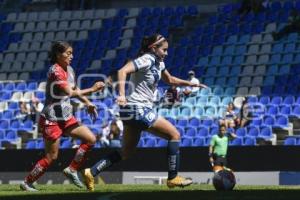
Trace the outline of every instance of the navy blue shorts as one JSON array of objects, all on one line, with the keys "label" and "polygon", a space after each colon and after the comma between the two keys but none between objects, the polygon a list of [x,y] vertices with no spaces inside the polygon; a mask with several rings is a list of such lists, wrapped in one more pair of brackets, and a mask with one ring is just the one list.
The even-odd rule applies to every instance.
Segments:
[{"label": "navy blue shorts", "polygon": [[120,115],[121,119],[125,125],[131,125],[141,129],[141,130],[145,130],[151,127],[157,119],[158,117],[157,113],[152,110],[152,109],[145,107],[138,107],[134,105],[128,105],[124,106],[120,106]]}]

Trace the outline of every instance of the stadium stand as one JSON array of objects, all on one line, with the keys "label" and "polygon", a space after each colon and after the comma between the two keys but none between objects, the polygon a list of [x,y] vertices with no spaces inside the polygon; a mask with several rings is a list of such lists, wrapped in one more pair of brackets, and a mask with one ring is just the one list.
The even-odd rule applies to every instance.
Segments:
[{"label": "stadium stand", "polygon": [[[82,10],[69,11],[63,10],[32,12],[11,12],[6,16],[0,15],[0,80],[7,80],[0,83],[0,140],[19,148],[41,148],[43,144],[37,131],[36,123],[20,114],[19,102],[24,100],[28,103],[34,96],[43,102],[45,98],[45,78],[48,65],[47,52],[53,40],[64,40],[71,41],[74,47],[74,59],[71,63],[77,74],[88,73],[99,73],[107,75],[113,70],[119,69],[129,58],[133,58],[136,54],[143,36],[158,32],[171,39],[168,57],[165,62],[168,69],[174,75],[185,79],[185,72],[191,69],[195,71],[198,78],[211,88],[199,90],[195,97],[182,98],[181,106],[168,109],[158,105],[156,111],[176,125],[182,136],[182,146],[207,146],[211,136],[218,132],[218,120],[222,118],[227,105],[231,102],[238,102],[240,97],[248,97],[247,102],[254,118],[247,127],[235,129],[238,139],[231,141],[230,145],[257,145],[262,141],[269,141],[273,144],[298,145],[298,133],[300,113],[299,64],[300,57],[298,39],[298,33],[292,33],[277,42],[272,39],[272,32],[279,30],[287,24],[291,9],[299,9],[299,1],[291,1],[287,10],[287,2],[270,2],[266,10],[256,14],[248,13],[242,19],[236,12],[240,3],[232,3],[219,6],[217,11],[199,23],[200,13],[199,6],[152,7],[134,8]],[[101,130],[101,124],[114,118],[107,108],[113,105],[114,100],[109,97],[92,100],[99,106],[100,116],[96,123],[90,120],[84,110],[80,109],[77,113],[83,123],[95,130]],[[144,133],[138,147],[161,147],[166,145],[165,141]],[[60,145],[64,148],[71,148],[71,142],[67,140]],[[81,87],[86,87],[91,84],[91,79],[82,81]],[[185,33],[178,36],[173,30],[180,30]],[[190,31],[187,21],[194,26]],[[165,88],[162,83],[159,88],[162,92]]]}]

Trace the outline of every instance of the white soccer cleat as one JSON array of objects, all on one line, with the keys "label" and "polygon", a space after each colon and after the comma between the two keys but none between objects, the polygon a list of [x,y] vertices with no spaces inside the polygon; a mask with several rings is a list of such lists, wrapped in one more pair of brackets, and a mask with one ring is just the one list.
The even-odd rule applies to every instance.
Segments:
[{"label": "white soccer cleat", "polygon": [[32,183],[30,183],[22,182],[20,185],[20,189],[24,191],[34,192],[38,192],[38,190],[34,187]]},{"label": "white soccer cleat", "polygon": [[63,172],[66,177],[76,186],[80,188],[83,188],[84,186],[82,182],[80,180],[78,176],[77,171],[73,171],[68,167],[64,169]]}]

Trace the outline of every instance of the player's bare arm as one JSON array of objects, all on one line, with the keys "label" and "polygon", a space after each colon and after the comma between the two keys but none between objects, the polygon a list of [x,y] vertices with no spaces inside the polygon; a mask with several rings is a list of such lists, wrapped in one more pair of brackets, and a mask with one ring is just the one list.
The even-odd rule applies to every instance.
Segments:
[{"label": "player's bare arm", "polygon": [[119,105],[126,105],[125,90],[125,84],[127,75],[134,72],[135,70],[133,62],[128,62],[125,66],[118,71],[118,75],[119,91],[119,95],[116,100]]},{"label": "player's bare arm", "polygon": [[171,75],[167,70],[164,70],[162,73],[162,77],[163,81],[167,83],[168,84],[178,86],[187,86],[196,87],[207,88],[207,86],[203,84],[196,84],[189,81],[184,80]]}]

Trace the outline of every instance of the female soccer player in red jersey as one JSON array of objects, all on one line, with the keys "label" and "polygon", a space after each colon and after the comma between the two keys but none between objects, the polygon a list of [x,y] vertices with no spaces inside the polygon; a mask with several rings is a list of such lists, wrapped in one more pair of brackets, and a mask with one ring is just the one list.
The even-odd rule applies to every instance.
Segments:
[{"label": "female soccer player in red jersey", "polygon": [[73,49],[69,43],[61,41],[53,43],[49,56],[52,65],[48,71],[46,89],[46,97],[45,106],[41,114],[41,117],[39,121],[39,130],[42,132],[45,143],[45,156],[37,162],[29,174],[20,186],[21,189],[27,191],[37,191],[33,184],[38,178],[42,176],[52,163],[57,159],[60,145],[60,138],[62,134],[81,139],[82,142],[78,149],[74,158],[68,167],[63,170],[64,174],[78,187],[83,187],[83,185],[78,177],[77,172],[85,160],[86,154],[93,146],[96,140],[94,134],[85,126],[79,123],[72,113],[72,106],[70,102],[70,97],[75,97],[82,101],[87,107],[87,111],[92,117],[96,117],[97,115],[96,107],[83,95],[85,95],[104,89],[104,82],[97,82],[90,88],[82,90],[76,86],[74,72],[70,65],[73,58]]}]

